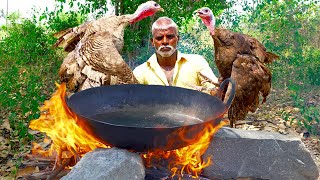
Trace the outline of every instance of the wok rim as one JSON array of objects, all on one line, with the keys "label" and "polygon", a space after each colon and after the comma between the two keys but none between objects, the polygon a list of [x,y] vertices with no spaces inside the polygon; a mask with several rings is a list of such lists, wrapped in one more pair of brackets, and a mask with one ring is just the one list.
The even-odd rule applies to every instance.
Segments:
[{"label": "wok rim", "polygon": [[[190,127],[196,125],[198,125],[206,123],[210,123],[210,121],[218,120],[222,118],[219,117],[221,116],[225,113],[218,114],[213,117],[215,118],[211,118],[208,120],[203,120],[203,122],[199,123],[192,124],[179,126],[161,127],[140,127],[127,125],[113,124],[95,119],[92,118],[84,115],[75,111],[74,110],[70,104],[72,104],[70,101],[71,97],[75,95],[77,96],[83,92],[88,91],[94,91],[94,89],[109,87],[107,86],[101,86],[99,87],[95,87],[84,90],[71,95],[70,97],[66,97],[66,103],[69,109],[79,118],[78,116],[89,120],[92,121],[101,123],[105,125],[121,127],[126,128],[145,129],[154,129],[161,130],[170,129],[174,129],[186,127]],[[191,89],[181,87],[173,86],[152,85],[136,84],[124,84],[122,85],[111,85],[114,86],[133,86],[131,85],[138,86],[142,86],[146,87],[150,86],[157,87],[163,87],[167,88],[168,87],[172,88],[181,89],[189,91],[192,91],[196,93],[201,93],[209,98],[211,98],[218,99],[221,104],[225,107],[223,113],[226,109],[226,107],[224,103],[218,98],[202,92]]]}]

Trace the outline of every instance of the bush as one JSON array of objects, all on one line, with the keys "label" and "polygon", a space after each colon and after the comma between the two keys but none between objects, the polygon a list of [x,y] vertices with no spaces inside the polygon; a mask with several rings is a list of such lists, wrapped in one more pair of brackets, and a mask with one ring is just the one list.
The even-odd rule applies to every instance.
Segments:
[{"label": "bush", "polygon": [[[8,35],[0,44],[2,51],[5,55],[9,57],[10,60],[14,59],[16,63],[23,64],[29,64],[38,62],[40,59],[43,60],[43,58],[49,57],[55,53],[50,47],[50,43],[52,43],[53,39],[46,35],[44,29],[36,26],[35,24],[28,20],[27,20],[20,24],[13,24],[11,28],[10,26],[7,33]],[[48,60],[50,59],[45,59]]]},{"label": "bush", "polygon": [[7,36],[4,40],[0,42],[0,93],[0,116],[10,121],[10,125],[13,130],[11,134],[12,139],[18,137],[20,141],[13,147],[19,147],[23,143],[27,142],[32,138],[28,133],[28,125],[29,121],[39,116],[39,112],[38,108],[51,94],[55,87],[53,82],[58,80],[58,69],[61,63],[60,58],[55,51],[51,48],[53,40],[54,39],[46,34],[44,29],[35,25],[31,21],[27,20],[22,22],[22,24],[14,24],[10,27],[8,27]]}]

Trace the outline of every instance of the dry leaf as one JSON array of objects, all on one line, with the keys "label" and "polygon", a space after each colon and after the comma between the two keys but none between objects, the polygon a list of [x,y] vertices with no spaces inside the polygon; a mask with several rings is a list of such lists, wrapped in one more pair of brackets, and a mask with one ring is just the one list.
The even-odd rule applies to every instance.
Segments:
[{"label": "dry leaf", "polygon": [[2,158],[6,158],[8,155],[11,149],[11,147],[8,140],[1,136],[0,137],[0,157]]},{"label": "dry leaf", "polygon": [[0,179],[3,180],[15,180],[15,178],[14,177],[6,176],[0,176]]},{"label": "dry leaf", "polygon": [[5,119],[3,123],[0,127],[0,129],[6,129],[10,131],[11,133],[12,130],[10,126],[9,120],[7,119]]},{"label": "dry leaf", "polygon": [[16,166],[15,161],[14,163],[11,159],[10,162],[9,160],[5,166],[6,167],[5,171],[7,172],[11,172],[15,170],[16,170]]},{"label": "dry leaf", "polygon": [[34,173],[39,172],[39,168],[38,166],[34,167],[28,166],[30,167],[22,168],[24,169],[19,169],[17,174],[17,178],[21,177],[25,175],[28,175]]},{"label": "dry leaf", "polygon": [[40,132],[40,131],[28,129],[28,133],[33,135],[41,133]]}]

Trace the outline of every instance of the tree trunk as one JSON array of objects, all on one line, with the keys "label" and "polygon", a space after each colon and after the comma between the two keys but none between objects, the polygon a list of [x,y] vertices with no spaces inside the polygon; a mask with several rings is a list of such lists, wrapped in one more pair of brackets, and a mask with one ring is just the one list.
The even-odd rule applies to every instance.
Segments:
[{"label": "tree trunk", "polygon": [[118,16],[123,14],[123,0],[116,0],[115,3],[115,15],[117,15]]}]

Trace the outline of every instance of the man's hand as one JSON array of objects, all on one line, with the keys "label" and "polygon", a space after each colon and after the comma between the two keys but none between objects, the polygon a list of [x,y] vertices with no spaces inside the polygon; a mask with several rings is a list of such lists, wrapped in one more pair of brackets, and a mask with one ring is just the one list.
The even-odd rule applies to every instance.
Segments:
[{"label": "man's hand", "polygon": [[185,83],[185,85],[190,87],[195,90],[200,91],[200,92],[206,89],[206,88],[202,86],[198,86],[187,83]]},{"label": "man's hand", "polygon": [[210,95],[215,96],[217,96],[219,91],[219,89],[217,88],[212,89],[210,91]]},{"label": "man's hand", "polygon": [[209,92],[210,95],[215,96],[218,94],[219,90],[219,88],[209,88],[202,86],[198,86],[190,84],[185,84],[188,86],[196,90],[201,92],[205,91]]},{"label": "man's hand", "polygon": [[199,75],[204,79],[201,81],[201,84],[203,84],[207,82],[208,82],[218,87],[220,86],[220,84],[216,82],[215,82],[210,78],[204,74],[200,72],[199,71]]}]

